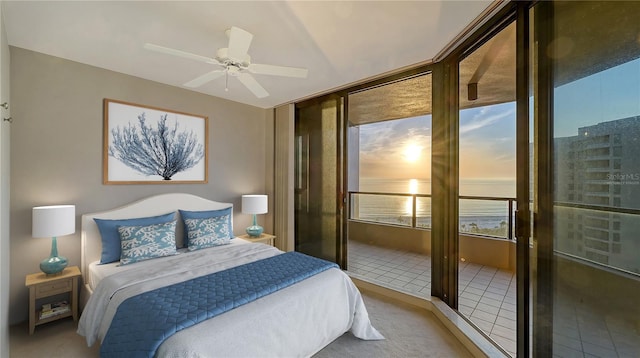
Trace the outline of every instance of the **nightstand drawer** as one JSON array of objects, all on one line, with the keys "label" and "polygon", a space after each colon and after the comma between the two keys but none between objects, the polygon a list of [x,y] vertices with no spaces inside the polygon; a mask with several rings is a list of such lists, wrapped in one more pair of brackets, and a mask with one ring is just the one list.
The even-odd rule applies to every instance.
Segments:
[{"label": "nightstand drawer", "polygon": [[45,297],[53,295],[60,293],[68,292],[72,290],[72,279],[68,279],[66,280],[62,280],[36,285],[35,290],[36,298]]}]

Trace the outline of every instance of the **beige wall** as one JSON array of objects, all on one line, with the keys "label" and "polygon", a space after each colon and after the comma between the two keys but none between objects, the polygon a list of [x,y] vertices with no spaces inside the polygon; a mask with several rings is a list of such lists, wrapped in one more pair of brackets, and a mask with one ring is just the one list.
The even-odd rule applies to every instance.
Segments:
[{"label": "beige wall", "polygon": [[294,200],[294,144],[295,130],[294,117],[295,109],[293,104],[288,104],[276,108],[274,122],[275,131],[274,160],[275,175],[274,182],[274,201],[277,201],[274,224],[274,233],[277,237],[276,242],[276,246],[282,250],[287,251],[295,251]]},{"label": "beige wall", "polygon": [[408,251],[426,255],[430,255],[431,251],[431,231],[390,225],[385,225],[354,221],[348,221],[349,239],[377,246]]},{"label": "beige wall", "polygon": [[[385,225],[354,221],[349,221],[349,239],[377,246],[409,251],[430,256],[431,250],[431,231],[390,225]],[[459,256],[466,262],[490,266],[515,272],[515,241],[486,237],[460,234],[459,239]]]},{"label": "beige wall", "polygon": [[459,256],[467,262],[495,267],[504,270],[515,271],[515,257],[516,253],[515,248],[515,241],[496,238],[459,234]]},{"label": "beige wall", "polygon": [[[10,123],[3,120],[3,119],[11,116],[10,109],[0,109],[0,358],[9,357],[9,298],[10,276],[10,217],[9,213],[10,195]],[[9,48],[5,31],[2,11],[2,6],[0,6],[0,103],[6,102],[10,102],[9,90],[10,78]]]},{"label": "beige wall", "polygon": [[[11,47],[11,86],[13,123],[11,129],[11,244],[10,323],[17,323],[27,319],[28,292],[24,285],[25,274],[39,272],[39,262],[50,254],[50,239],[31,238],[31,210],[33,206],[55,204],[76,204],[76,234],[58,238],[59,254],[67,257],[70,265],[80,265],[80,214],[108,209],[154,194],[169,192],[186,192],[225,202],[231,202],[235,205],[234,232],[240,235],[249,224],[252,216],[240,214],[240,196],[247,193],[263,193],[273,196],[273,148],[273,121],[273,110],[266,110],[201,94],[18,48]],[[209,118],[209,145],[208,152],[209,184],[118,185],[102,185],[102,114],[104,97],[206,116]],[[258,216],[267,233],[272,231],[272,214]]]}]

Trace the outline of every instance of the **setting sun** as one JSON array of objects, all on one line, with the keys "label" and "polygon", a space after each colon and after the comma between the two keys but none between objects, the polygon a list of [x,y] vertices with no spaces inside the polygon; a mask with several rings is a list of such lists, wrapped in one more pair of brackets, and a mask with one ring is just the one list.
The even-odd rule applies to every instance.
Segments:
[{"label": "setting sun", "polygon": [[418,192],[418,180],[416,179],[410,179],[409,182],[409,191],[407,191],[411,194],[417,194]]},{"label": "setting sun", "polygon": [[422,147],[414,144],[408,144],[405,148],[403,154],[405,160],[412,163],[417,161],[421,158]]}]

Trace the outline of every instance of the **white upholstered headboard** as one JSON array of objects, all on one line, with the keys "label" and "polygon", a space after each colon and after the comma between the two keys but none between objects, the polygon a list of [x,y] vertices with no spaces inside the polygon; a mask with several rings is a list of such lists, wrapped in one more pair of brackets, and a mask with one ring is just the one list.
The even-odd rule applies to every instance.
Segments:
[{"label": "white upholstered headboard", "polygon": [[[210,200],[190,194],[182,193],[169,193],[148,197],[121,207],[97,213],[90,213],[82,215],[81,243],[81,262],[83,279],[86,285],[88,274],[88,265],[92,262],[99,260],[101,256],[101,239],[99,231],[93,218],[112,219],[117,219],[136,218],[154,216],[165,214],[171,212],[177,212],[179,209],[191,211],[216,210],[234,206],[230,203],[223,203]],[[179,222],[176,226],[176,239],[178,243],[182,242],[182,226]],[[180,220],[178,212],[175,216]]]}]

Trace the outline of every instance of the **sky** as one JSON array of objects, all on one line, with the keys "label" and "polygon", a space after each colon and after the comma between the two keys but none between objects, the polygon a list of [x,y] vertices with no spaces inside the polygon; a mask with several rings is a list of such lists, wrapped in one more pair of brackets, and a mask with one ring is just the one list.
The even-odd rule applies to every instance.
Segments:
[{"label": "sky", "polygon": [[554,94],[554,133],[555,137],[566,137],[578,135],[578,128],[593,125],[599,123],[640,115],[640,60],[639,58],[556,88]]},{"label": "sky", "polygon": [[422,116],[403,119],[374,123],[360,126],[360,177],[423,179],[430,178],[431,154],[431,116]]},{"label": "sky", "polygon": [[[573,137],[578,134],[578,128],[608,121],[640,115],[640,58],[555,88],[554,96],[554,137]],[[368,177],[404,179],[429,179],[431,162],[431,115],[369,124],[360,126],[360,177]],[[514,101],[485,107],[467,109],[460,112],[460,179],[515,179],[515,130],[516,106]]]},{"label": "sky", "polygon": [[460,179],[515,179],[516,171],[516,148],[515,144],[516,130],[516,106],[514,101],[507,103],[477,108],[473,108],[460,111]]},{"label": "sky", "polygon": [[[360,177],[427,179],[431,177],[431,115],[369,124],[360,126]],[[515,178],[515,102],[487,107],[463,110],[460,114],[460,156],[461,178]]]}]

